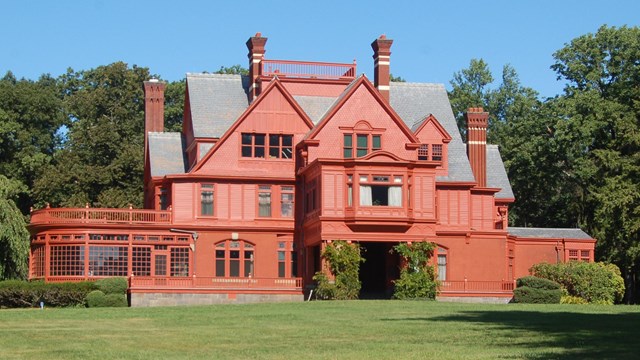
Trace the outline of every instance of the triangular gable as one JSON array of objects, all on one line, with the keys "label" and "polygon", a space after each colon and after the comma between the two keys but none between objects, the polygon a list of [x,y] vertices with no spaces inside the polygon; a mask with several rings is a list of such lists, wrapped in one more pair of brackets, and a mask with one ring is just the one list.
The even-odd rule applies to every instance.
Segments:
[{"label": "triangular gable", "polygon": [[440,123],[433,114],[431,114],[421,120],[419,125],[417,129],[415,129],[414,133],[417,138],[419,135],[426,127],[427,129],[429,124],[432,124],[440,134],[442,138],[443,143],[449,143],[452,138],[449,134]]},{"label": "triangular gable", "polygon": [[273,91],[279,91],[280,93],[292,107],[310,129],[313,127],[313,123],[308,116],[282,84],[276,76],[262,91],[260,95],[255,99],[243,113],[225,133],[216,144],[188,173],[193,173],[201,169],[206,162],[215,154],[242,123],[269,95]]},{"label": "triangular gable", "polygon": [[365,75],[362,75],[352,82],[325,114],[312,130],[305,138],[304,140],[313,140],[330,120],[349,100],[360,87],[365,87],[381,107],[390,117],[393,121],[404,134],[411,143],[418,143],[419,141],[412,132],[384,98],[380,94],[376,88],[372,85]]}]

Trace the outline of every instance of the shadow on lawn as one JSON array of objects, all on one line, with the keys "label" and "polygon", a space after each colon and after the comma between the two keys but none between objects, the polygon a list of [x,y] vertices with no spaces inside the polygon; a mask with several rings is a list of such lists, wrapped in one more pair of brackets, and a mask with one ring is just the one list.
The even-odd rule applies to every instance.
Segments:
[{"label": "shadow on lawn", "polygon": [[[638,334],[640,323],[640,313],[601,314],[566,312],[553,312],[519,311],[467,311],[456,315],[427,318],[407,318],[403,320],[470,322],[491,325],[493,329],[499,329],[513,331],[513,345],[518,348],[525,347],[533,349],[545,347],[552,347],[565,349],[562,353],[550,352],[526,356],[530,359],[640,359],[640,340]],[[524,338],[518,335],[518,331],[532,331],[547,335],[538,337]]]}]

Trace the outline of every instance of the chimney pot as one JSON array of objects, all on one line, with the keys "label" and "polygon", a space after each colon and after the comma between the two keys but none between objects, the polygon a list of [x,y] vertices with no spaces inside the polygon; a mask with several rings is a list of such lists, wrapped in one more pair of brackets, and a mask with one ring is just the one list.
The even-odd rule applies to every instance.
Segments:
[{"label": "chimney pot", "polygon": [[373,41],[371,45],[374,52],[373,58],[374,60],[374,85],[385,100],[389,102],[390,65],[390,57],[391,53],[390,49],[394,40],[389,39],[388,40],[384,34],[377,39]]}]

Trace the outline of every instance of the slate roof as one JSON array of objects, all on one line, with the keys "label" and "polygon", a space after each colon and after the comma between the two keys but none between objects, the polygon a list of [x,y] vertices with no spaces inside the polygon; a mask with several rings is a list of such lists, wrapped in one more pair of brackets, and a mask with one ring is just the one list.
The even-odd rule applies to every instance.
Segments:
[{"label": "slate roof", "polygon": [[206,137],[219,138],[225,133],[248,106],[248,94],[249,80],[248,76],[219,74],[201,74],[187,73],[187,82],[193,127],[194,137]]},{"label": "slate roof", "polygon": [[501,188],[501,191],[495,194],[495,197],[499,199],[510,199],[514,198],[514,194],[513,194],[503,161],[502,161],[498,145],[487,145],[486,155],[487,165],[487,187],[496,188]]},{"label": "slate roof", "polygon": [[593,240],[593,238],[580,229],[576,228],[538,228],[516,227],[508,227],[508,234],[525,238],[561,238],[585,240]]},{"label": "slate roof", "polygon": [[186,173],[187,169],[187,161],[184,156],[185,152],[185,145],[181,133],[173,132],[150,132],[148,136],[150,167],[151,176],[163,176],[171,174],[179,174]]},{"label": "slate roof", "polygon": [[437,176],[437,181],[466,181],[471,182],[475,181],[466,153],[466,148],[461,139],[460,133],[454,116],[451,107],[446,90],[443,84],[420,83],[408,83],[390,82],[390,103],[396,112],[411,129],[415,126],[429,114],[433,114],[447,132],[451,135],[452,139],[448,146],[449,176]]},{"label": "slate roof", "polygon": [[317,124],[323,116],[336,100],[336,97],[305,96],[295,95],[297,96],[292,96],[295,100],[310,118],[314,124]]}]

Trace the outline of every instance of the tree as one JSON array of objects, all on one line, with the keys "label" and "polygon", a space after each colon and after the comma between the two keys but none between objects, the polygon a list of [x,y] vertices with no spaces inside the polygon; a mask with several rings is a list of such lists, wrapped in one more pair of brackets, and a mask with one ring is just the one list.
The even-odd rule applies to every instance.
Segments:
[{"label": "tree", "polygon": [[245,68],[238,64],[229,67],[223,66],[219,67],[221,68],[213,73],[217,74],[225,74],[244,75],[248,75],[249,71]]},{"label": "tree", "polygon": [[566,153],[566,168],[574,185],[573,193],[578,207],[580,224],[586,226],[587,230],[598,239],[596,254],[599,259],[616,263],[621,269],[627,287],[626,302],[636,301],[638,276],[640,271],[640,131],[640,59],[640,28],[601,26],[595,34],[587,34],[574,39],[563,48],[554,53],[555,63],[552,67],[558,74],[558,78],[567,81],[563,96],[554,100],[558,120],[555,136],[559,145],[558,150]]},{"label": "tree", "polygon": [[[454,73],[453,78],[450,83],[453,91],[449,92],[449,96],[453,112],[464,141],[466,138],[466,125],[464,121],[464,114],[469,107],[476,107],[483,106],[486,110],[490,110],[491,100],[491,93],[488,87],[493,81],[493,77],[488,67],[488,64],[481,59],[472,59],[468,69],[464,69],[458,72]],[[490,126],[492,122],[490,118]]]},{"label": "tree", "polygon": [[70,122],[68,136],[63,148],[56,152],[52,164],[48,165],[35,183],[34,194],[40,206],[47,202],[55,206],[82,206],[86,203],[104,207],[124,207],[130,204],[142,206],[143,150],[144,122],[144,98],[142,82],[152,77],[147,69],[136,66],[130,68],[124,62],[117,62],[112,64],[89,70],[76,72],[70,69],[59,80],[64,93],[64,105],[66,114]]},{"label": "tree", "polygon": [[24,185],[17,188],[20,192],[13,194],[23,214],[27,214],[32,202],[30,190],[41,169],[49,163],[55,150],[61,143],[59,131],[64,122],[64,118],[62,110],[62,95],[56,80],[48,75],[42,75],[37,82],[23,79],[17,80],[9,71],[0,81],[0,160],[0,173]]},{"label": "tree", "polygon": [[15,200],[18,195],[26,191],[25,186],[20,182],[16,180],[12,180],[3,175],[0,175],[0,280],[9,279],[23,279],[27,277],[29,244],[29,234],[26,228],[26,223],[24,217],[16,205]]}]

